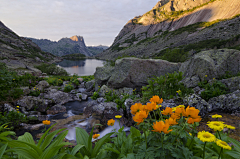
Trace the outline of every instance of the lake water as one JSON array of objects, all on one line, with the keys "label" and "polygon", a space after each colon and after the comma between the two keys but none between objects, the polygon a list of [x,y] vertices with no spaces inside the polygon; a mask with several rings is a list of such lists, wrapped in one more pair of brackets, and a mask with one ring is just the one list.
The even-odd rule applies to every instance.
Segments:
[{"label": "lake water", "polygon": [[75,74],[77,74],[81,76],[93,75],[96,70],[96,67],[102,67],[104,62],[105,61],[93,59],[85,59],[73,61],[74,60],[68,60],[64,59],[64,60],[56,64],[63,68],[69,73],[72,75]]}]

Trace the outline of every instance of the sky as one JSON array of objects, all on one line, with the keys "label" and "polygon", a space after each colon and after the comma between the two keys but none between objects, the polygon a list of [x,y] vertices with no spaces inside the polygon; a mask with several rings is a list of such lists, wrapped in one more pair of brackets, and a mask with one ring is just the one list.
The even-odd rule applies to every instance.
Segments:
[{"label": "sky", "polygon": [[68,37],[69,38],[75,35],[82,36],[84,39],[87,46],[105,45],[110,46],[113,42],[115,38],[128,21],[136,16],[142,15],[153,8],[158,1],[159,0],[0,0],[0,21],[4,23],[9,28],[19,35],[25,37],[30,37],[38,39],[48,39],[53,41],[57,41],[64,37]]}]

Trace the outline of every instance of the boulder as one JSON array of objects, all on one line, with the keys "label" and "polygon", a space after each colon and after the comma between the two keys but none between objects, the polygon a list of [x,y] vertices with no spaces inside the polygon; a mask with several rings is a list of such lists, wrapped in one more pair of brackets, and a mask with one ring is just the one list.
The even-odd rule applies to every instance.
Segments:
[{"label": "boulder", "polygon": [[83,100],[87,100],[88,97],[89,96],[83,93],[78,93],[76,94],[78,99],[81,100],[82,99]]},{"label": "boulder", "polygon": [[20,89],[22,89],[25,97],[27,95],[31,92],[30,91],[29,87],[20,87]]},{"label": "boulder", "polygon": [[94,78],[93,80],[86,82],[85,85],[86,89],[89,90],[93,88],[95,82]]},{"label": "boulder", "polygon": [[72,99],[69,94],[61,91],[59,91],[55,89],[49,89],[49,91],[48,92],[43,94],[43,98],[46,99],[53,101],[54,104],[63,104],[67,103],[67,102],[72,100]]},{"label": "boulder", "polygon": [[200,111],[199,115],[203,117],[209,112],[210,106],[206,101],[199,96],[195,94],[191,94],[187,96],[183,99],[183,102],[188,104],[190,107],[194,107],[199,110],[200,110]]},{"label": "boulder", "polygon": [[100,89],[98,93],[100,97],[104,97],[105,95],[105,93],[107,93],[111,91],[112,91],[112,89],[105,85],[103,85]]},{"label": "boulder", "polygon": [[181,64],[174,63],[163,60],[157,59],[159,60],[153,59],[140,59],[131,57],[129,58],[123,58],[116,61],[114,69],[112,69],[110,73],[109,71],[105,76],[103,75],[102,79],[99,78],[99,73],[100,75],[101,71],[96,70],[95,74],[98,75],[98,76],[95,76],[96,82],[98,82],[98,84],[106,83],[107,80],[107,86],[114,88],[121,88],[125,87],[132,88],[140,88],[143,86],[148,84],[147,80],[155,76],[159,76],[164,75],[167,73],[173,73],[174,71],[178,71]]},{"label": "boulder", "polygon": [[106,84],[114,70],[114,67],[113,67],[109,65],[105,65],[104,67],[97,67],[95,73],[94,72],[95,82],[95,92],[96,90],[96,86],[97,88],[98,90],[98,86],[103,86],[101,85]]},{"label": "boulder", "polygon": [[47,108],[51,106],[53,103],[53,101],[51,100],[46,99],[42,99],[39,97],[28,96],[24,96],[23,98],[17,101],[17,105],[21,106],[19,107],[23,107],[27,110],[34,110],[42,112],[45,112]]},{"label": "boulder", "polygon": [[44,80],[45,81],[41,81],[36,85],[36,89],[37,87],[40,91],[44,91],[44,89],[50,87],[49,83],[48,82]]},{"label": "boulder", "polygon": [[236,111],[240,111],[240,90],[235,91],[235,92],[223,95],[209,99],[208,103],[209,103],[208,111],[222,111],[231,113],[232,112]]},{"label": "boulder", "polygon": [[234,77],[226,79],[222,79],[221,82],[224,83],[229,90],[229,92],[233,92],[240,89],[240,76],[236,76],[238,77]]},{"label": "boulder", "polygon": [[214,78],[218,78],[222,76],[228,71],[232,74],[235,75],[240,71],[240,51],[231,49],[220,49],[216,50],[211,50],[203,51],[195,55],[190,59],[182,64],[179,70],[181,72],[183,72],[184,77],[185,77],[182,82],[188,87],[196,87],[198,82],[205,80],[209,80]]},{"label": "boulder", "polygon": [[47,110],[47,114],[52,114],[52,115],[64,112],[66,112],[66,107],[61,105],[56,105]]},{"label": "boulder", "polygon": [[3,107],[4,107],[4,111],[10,112],[11,111],[17,111],[9,104],[5,103]]},{"label": "boulder", "polygon": [[108,120],[116,118],[115,117],[115,115],[122,115],[123,117],[123,109],[118,110],[117,108],[117,104],[113,102],[111,102],[97,103],[97,101],[93,101],[88,104],[88,105],[84,110],[84,112],[83,112],[86,117],[90,117],[91,116],[95,118],[96,120],[100,120],[102,125],[106,125]]}]

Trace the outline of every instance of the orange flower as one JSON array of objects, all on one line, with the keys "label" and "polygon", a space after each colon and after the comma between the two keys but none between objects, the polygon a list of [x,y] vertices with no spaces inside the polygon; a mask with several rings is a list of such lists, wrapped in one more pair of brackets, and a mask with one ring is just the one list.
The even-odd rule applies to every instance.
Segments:
[{"label": "orange flower", "polygon": [[194,124],[193,118],[189,117],[187,121],[187,123],[192,124]]},{"label": "orange flower", "polygon": [[99,134],[94,134],[92,137],[92,138],[96,139],[101,135]]},{"label": "orange flower", "polygon": [[137,122],[137,126],[138,125],[144,121],[144,118],[145,120],[148,116],[147,112],[145,111],[139,111],[141,112],[137,112],[136,114],[133,118],[134,121]]},{"label": "orange flower", "polygon": [[171,115],[172,113],[172,108],[168,107],[166,107],[165,110],[162,111],[162,114],[165,115]]},{"label": "orange flower", "polygon": [[152,110],[156,110],[157,109],[156,104],[157,103],[147,103],[147,105],[144,105],[144,110],[147,112],[151,112]]},{"label": "orange flower", "polygon": [[179,123],[176,122],[176,118],[174,119],[170,117],[170,118],[165,120],[165,123],[168,123],[171,127],[173,125],[177,125]]},{"label": "orange flower", "polygon": [[153,127],[154,131],[153,129],[152,131],[161,133],[162,131],[166,134],[167,134],[171,131],[173,130],[169,130],[168,132],[169,124],[167,123],[162,122],[164,121],[158,121],[160,122],[156,121],[157,122],[153,123]]},{"label": "orange flower", "polygon": [[193,118],[198,118],[201,116],[198,116],[198,115],[200,111],[194,107],[189,107],[189,105],[186,109],[186,117],[191,116]]},{"label": "orange flower", "polygon": [[173,113],[171,114],[171,118],[176,119],[180,119],[180,118],[179,114]]},{"label": "orange flower", "polygon": [[160,104],[163,102],[163,101],[162,97],[160,100],[159,96],[153,96],[150,100],[150,102]]},{"label": "orange flower", "polygon": [[45,120],[41,122],[45,125],[50,125],[51,122],[49,120]]},{"label": "orange flower", "polygon": [[175,113],[179,116],[185,116],[186,113],[184,107],[177,107],[175,111]]},{"label": "orange flower", "polygon": [[131,106],[131,113],[134,115],[138,112],[143,110],[143,107],[141,103],[135,103],[135,104]]},{"label": "orange flower", "polygon": [[109,120],[108,121],[107,125],[109,126],[113,126],[115,122],[115,120],[111,119]]}]

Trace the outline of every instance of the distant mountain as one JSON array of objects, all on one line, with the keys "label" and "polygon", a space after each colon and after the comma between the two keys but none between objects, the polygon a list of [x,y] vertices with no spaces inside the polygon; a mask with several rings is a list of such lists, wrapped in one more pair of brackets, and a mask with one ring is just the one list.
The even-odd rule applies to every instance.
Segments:
[{"label": "distant mountain", "polygon": [[37,45],[30,40],[26,38],[22,37],[19,36],[7,27],[0,21],[0,62],[6,63],[9,68],[16,69],[20,68],[24,70],[24,69],[28,69],[31,68],[32,70],[36,70],[31,66],[45,62],[43,63],[52,63],[59,59],[61,59],[56,57],[50,53],[42,51]]},{"label": "distant mountain", "polygon": [[50,52],[51,53],[57,56],[62,56],[70,54],[80,53],[85,55],[86,56],[93,56],[93,55],[87,48],[85,44],[84,39],[82,36],[78,36],[76,35],[69,38],[63,38],[56,42],[57,41],[51,41],[47,39],[40,39],[28,38],[31,40],[35,43],[44,51]]},{"label": "distant mountain", "polygon": [[94,55],[96,55],[100,53],[109,48],[108,46],[98,45],[100,46],[87,46],[87,47],[89,51],[90,52]]},{"label": "distant mountain", "polygon": [[240,18],[240,0],[160,0],[151,10],[141,16],[136,17],[127,22],[115,39],[110,48],[95,56],[101,59],[106,59],[110,60],[115,59],[120,56],[134,56],[142,58],[151,57],[151,58],[163,56],[167,49],[171,50],[175,48],[182,49],[186,52],[190,51],[193,53],[200,50],[215,48],[234,47],[239,44],[240,30],[239,22]]}]

